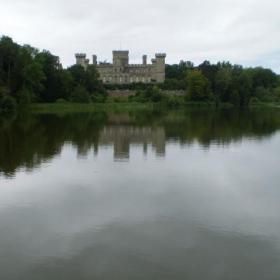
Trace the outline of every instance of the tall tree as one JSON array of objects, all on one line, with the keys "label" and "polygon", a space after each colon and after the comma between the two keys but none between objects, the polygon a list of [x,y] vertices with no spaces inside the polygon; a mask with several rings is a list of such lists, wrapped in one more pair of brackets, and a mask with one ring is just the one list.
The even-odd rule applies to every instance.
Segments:
[{"label": "tall tree", "polygon": [[4,81],[3,83],[7,85],[9,87],[10,85],[11,75],[13,68],[15,64],[16,56],[19,50],[20,46],[13,42],[11,38],[6,36],[2,36],[0,40],[0,67],[2,68],[2,72],[4,72]]},{"label": "tall tree", "polygon": [[202,75],[201,71],[197,70],[188,71],[187,78],[187,91],[190,96],[190,99],[194,101],[206,101],[210,100],[211,96],[211,91],[210,84],[209,80]]}]

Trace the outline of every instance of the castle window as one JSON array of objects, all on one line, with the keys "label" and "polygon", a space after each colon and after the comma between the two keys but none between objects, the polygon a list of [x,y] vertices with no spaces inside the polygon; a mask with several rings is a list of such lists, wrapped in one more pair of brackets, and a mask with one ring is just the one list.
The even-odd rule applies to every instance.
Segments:
[{"label": "castle window", "polygon": [[130,81],[132,84],[133,80],[133,77],[131,75],[130,77]]}]

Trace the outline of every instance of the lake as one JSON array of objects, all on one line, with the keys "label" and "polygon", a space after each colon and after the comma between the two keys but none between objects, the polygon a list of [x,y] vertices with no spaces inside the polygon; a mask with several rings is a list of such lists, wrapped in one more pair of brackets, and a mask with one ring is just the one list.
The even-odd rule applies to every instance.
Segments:
[{"label": "lake", "polygon": [[0,115],[0,280],[66,280],[101,279],[126,280],[130,279],[161,280],[226,280],[280,280],[280,108],[236,110],[182,109],[178,110],[140,109],[101,109],[87,112],[38,113],[34,112]]}]

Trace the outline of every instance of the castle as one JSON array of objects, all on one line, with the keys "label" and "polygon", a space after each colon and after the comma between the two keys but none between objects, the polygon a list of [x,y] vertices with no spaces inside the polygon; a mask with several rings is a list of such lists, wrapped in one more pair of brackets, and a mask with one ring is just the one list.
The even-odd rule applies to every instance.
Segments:
[{"label": "castle", "polygon": [[[95,55],[92,56],[92,62],[96,67],[100,75],[100,79],[105,83],[114,84],[124,84],[141,82],[144,83],[160,83],[164,82],[165,78],[165,61],[166,53],[156,53],[154,58],[151,60],[152,64],[147,64],[147,56],[143,54],[142,60],[142,64],[129,64],[129,51],[113,51],[113,63],[101,62],[97,63],[97,56]],[[79,64],[85,67],[89,64],[89,59],[87,59],[85,53],[75,53],[76,60],[76,64]]]}]

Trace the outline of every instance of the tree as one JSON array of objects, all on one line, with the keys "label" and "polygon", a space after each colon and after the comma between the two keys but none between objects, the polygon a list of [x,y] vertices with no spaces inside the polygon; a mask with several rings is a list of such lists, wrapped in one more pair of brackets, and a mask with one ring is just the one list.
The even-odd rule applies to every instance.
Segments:
[{"label": "tree", "polygon": [[44,89],[43,81],[47,79],[46,78],[44,74],[42,65],[37,62],[32,62],[24,67],[22,71],[22,75],[24,79],[23,83],[23,87],[27,86],[27,87],[32,89],[36,91],[36,90],[41,91]]},{"label": "tree", "polygon": [[201,71],[197,70],[193,70],[188,72],[187,77],[187,90],[190,95],[190,99],[193,101],[207,101],[210,99],[211,91],[210,84],[209,80],[202,75]]},{"label": "tree", "polygon": [[237,90],[233,90],[230,94],[229,101],[231,103],[236,107],[239,107],[240,105],[240,96],[238,91]]},{"label": "tree", "polygon": [[75,64],[67,69],[71,74],[73,80],[73,84],[75,88],[76,87],[79,85],[81,85],[85,87],[86,81],[86,75],[85,68],[81,65]]},{"label": "tree", "polygon": [[59,57],[52,55],[49,51],[43,50],[42,52],[38,53],[38,54],[35,59],[38,62],[42,65],[42,69],[46,78],[43,83],[44,87],[40,92],[40,99],[44,102],[53,102],[57,99],[62,97],[60,91],[61,87],[60,72],[62,71],[61,66],[59,61]]},{"label": "tree", "polygon": [[198,66],[198,69],[201,70],[202,73],[204,77],[205,77],[210,81],[212,90],[214,89],[213,87],[215,83],[216,73],[217,75],[218,67],[216,65],[212,65],[209,61],[205,60],[203,63]]},{"label": "tree", "polygon": [[0,40],[0,66],[5,74],[4,77],[4,83],[8,86],[10,86],[11,75],[15,62],[17,53],[18,53],[20,46],[13,42],[11,38],[6,36],[2,36]]},{"label": "tree", "polygon": [[182,60],[178,63],[180,64],[166,65],[165,73],[166,79],[171,79],[184,80],[187,74],[188,70],[190,70],[194,69],[194,65],[193,63],[189,61],[184,61]]},{"label": "tree", "polygon": [[88,92],[83,85],[78,85],[74,90],[70,97],[70,101],[74,103],[89,103],[91,102],[89,93]]},{"label": "tree", "polygon": [[240,105],[244,107],[245,106],[247,106],[250,99],[252,95],[251,93],[252,91],[252,80],[250,75],[248,71],[246,71],[246,70],[242,72],[237,79],[236,86],[235,88],[238,90],[240,97]]},{"label": "tree", "polygon": [[15,99],[10,96],[8,96],[6,97],[1,100],[0,107],[0,109],[4,111],[15,111],[17,107],[17,103],[16,103]]},{"label": "tree", "polygon": [[253,89],[263,86],[265,88],[273,88],[277,87],[278,79],[276,74],[270,69],[265,69],[261,67],[256,67],[254,68],[249,68],[248,70],[252,78],[252,85]]},{"label": "tree", "polygon": [[232,69],[227,66],[227,64],[223,65],[225,66],[220,67],[216,75],[215,82],[215,91],[218,95],[219,96],[221,101],[224,102],[228,102],[229,100],[230,87],[232,82]]}]

